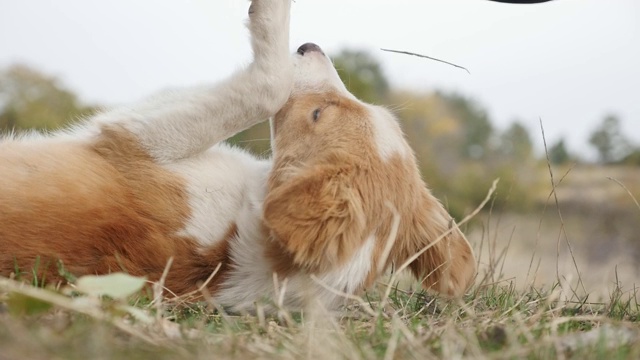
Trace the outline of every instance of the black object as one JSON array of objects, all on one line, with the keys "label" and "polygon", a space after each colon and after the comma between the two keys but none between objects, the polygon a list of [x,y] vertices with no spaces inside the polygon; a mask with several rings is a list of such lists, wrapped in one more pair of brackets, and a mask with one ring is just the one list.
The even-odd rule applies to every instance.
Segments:
[{"label": "black object", "polygon": [[490,1],[503,3],[518,4],[531,4],[542,3],[551,1],[553,0],[488,0]]}]

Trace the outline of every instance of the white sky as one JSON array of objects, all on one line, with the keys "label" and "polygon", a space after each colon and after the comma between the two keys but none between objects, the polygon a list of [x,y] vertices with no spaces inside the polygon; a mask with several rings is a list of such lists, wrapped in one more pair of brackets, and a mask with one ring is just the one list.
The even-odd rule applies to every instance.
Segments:
[{"label": "white sky", "polygon": [[[549,143],[565,135],[572,149],[592,155],[586,144],[588,135],[607,112],[615,112],[622,118],[624,131],[640,144],[640,0],[560,0],[538,5],[508,5],[479,0],[297,0],[293,4],[291,45],[292,51],[304,42],[315,41],[331,54],[346,46],[372,50],[383,64],[385,72],[394,86],[428,91],[433,89],[454,90],[476,99],[487,108],[494,123],[503,128],[517,117],[529,127],[539,148],[542,142],[538,122],[542,118]],[[248,34],[243,25],[249,3],[245,0],[115,0],[105,1],[73,0],[5,0],[0,5],[0,68],[15,62],[26,63],[58,77],[85,101],[106,104],[129,103],[164,88],[202,83],[220,79],[250,60]],[[440,58],[467,67],[471,73],[429,60],[378,51],[382,47],[410,51]]]}]

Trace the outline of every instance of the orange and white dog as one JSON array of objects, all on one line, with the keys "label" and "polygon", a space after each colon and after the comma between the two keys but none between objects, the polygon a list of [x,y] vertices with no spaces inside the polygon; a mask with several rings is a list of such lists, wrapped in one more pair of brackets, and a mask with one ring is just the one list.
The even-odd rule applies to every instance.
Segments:
[{"label": "orange and white dog", "polygon": [[[416,162],[394,116],[384,108],[362,103],[346,90],[327,56],[315,44],[303,44],[292,57],[289,53],[288,32],[290,0],[253,0],[249,13],[254,63],[216,86],[164,94],[137,105],[96,115],[80,127],[50,135],[13,136],[0,140],[0,276],[23,270],[22,279],[37,276],[50,282],[61,281],[56,264],[59,259],[73,275],[96,274],[123,271],[158,281],[170,257],[174,259],[164,285],[178,296],[193,290],[219,268],[207,287],[216,303],[236,311],[251,311],[258,300],[276,297],[274,275],[287,285],[280,289],[284,307],[299,308],[311,297],[331,309],[343,303],[341,293],[353,294],[372,284],[392,263],[401,264],[429,245],[429,249],[414,259],[408,266],[425,287],[453,296],[462,294],[475,276],[475,260],[469,244],[441,204],[433,197],[421,179]],[[221,142],[227,138],[271,116],[273,160],[261,160]]]}]

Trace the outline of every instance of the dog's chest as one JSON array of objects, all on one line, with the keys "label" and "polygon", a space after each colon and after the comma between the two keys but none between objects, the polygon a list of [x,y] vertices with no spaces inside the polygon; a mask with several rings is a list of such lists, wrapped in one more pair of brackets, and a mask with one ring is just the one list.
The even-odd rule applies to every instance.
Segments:
[{"label": "dog's chest", "polygon": [[186,159],[166,166],[169,170],[181,176],[186,182],[190,215],[185,227],[179,231],[179,235],[187,236],[194,239],[203,247],[212,245],[224,238],[231,227],[240,227],[248,222],[254,223],[253,218],[261,218],[261,206],[266,187],[266,181],[270,167],[270,162],[263,160],[259,160],[247,153],[238,149],[232,148],[225,144],[215,146],[196,157]]}]

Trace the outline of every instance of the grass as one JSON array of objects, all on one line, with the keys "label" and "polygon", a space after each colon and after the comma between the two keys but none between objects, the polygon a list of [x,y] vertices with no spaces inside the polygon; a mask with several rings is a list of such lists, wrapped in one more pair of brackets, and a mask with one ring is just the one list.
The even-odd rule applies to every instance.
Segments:
[{"label": "grass", "polygon": [[637,301],[637,291],[626,292],[617,286],[605,302],[590,302],[587,297],[577,298],[571,290],[558,284],[549,288],[533,288],[518,290],[512,283],[504,281],[480,284],[461,300],[447,300],[422,291],[401,288],[398,283],[389,285],[382,282],[336,314],[327,314],[318,308],[299,313],[282,313],[278,316],[229,315],[217,310],[207,303],[181,304],[171,300],[163,300],[144,291],[119,299],[82,295],[63,289],[46,289],[8,279],[0,279],[0,359],[79,358],[194,359],[203,358],[268,358],[387,359],[410,358],[636,358],[640,357],[640,306]]}]

